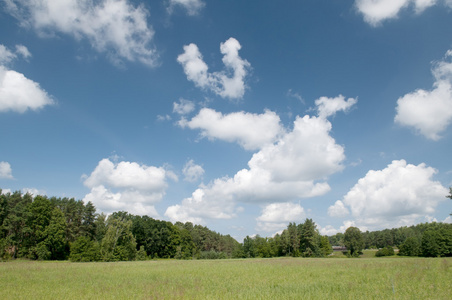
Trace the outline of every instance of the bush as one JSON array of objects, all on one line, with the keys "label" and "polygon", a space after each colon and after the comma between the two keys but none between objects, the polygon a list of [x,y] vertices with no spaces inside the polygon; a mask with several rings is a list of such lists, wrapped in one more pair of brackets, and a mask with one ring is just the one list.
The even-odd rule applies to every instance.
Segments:
[{"label": "bush", "polygon": [[394,249],[390,246],[388,246],[386,247],[381,249],[376,252],[375,256],[378,257],[387,256],[391,256],[395,255]]}]

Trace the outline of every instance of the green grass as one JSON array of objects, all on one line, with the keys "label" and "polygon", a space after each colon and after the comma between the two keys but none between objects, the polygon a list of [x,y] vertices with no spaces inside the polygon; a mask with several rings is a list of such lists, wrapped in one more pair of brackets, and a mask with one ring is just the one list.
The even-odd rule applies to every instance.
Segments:
[{"label": "green grass", "polygon": [[94,263],[16,261],[0,263],[0,299],[450,299],[452,288],[452,258],[410,258],[391,257],[387,258],[365,258],[351,259],[343,258],[329,259],[280,258],[266,259],[191,261],[165,260],[138,262]]}]

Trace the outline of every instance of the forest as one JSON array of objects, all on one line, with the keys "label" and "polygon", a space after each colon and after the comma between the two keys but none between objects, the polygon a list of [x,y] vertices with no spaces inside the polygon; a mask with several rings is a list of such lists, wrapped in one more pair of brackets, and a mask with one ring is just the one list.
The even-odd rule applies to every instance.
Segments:
[{"label": "forest", "polygon": [[123,211],[111,213],[108,217],[103,213],[97,213],[95,207],[91,202],[85,203],[80,200],[23,194],[19,191],[4,194],[0,188],[0,260],[23,258],[34,260],[107,261],[120,261],[143,260],[161,258],[188,259],[211,259],[269,257],[291,256],[296,257],[326,257],[333,252],[333,246],[341,246],[346,248],[344,254],[350,257],[358,257],[363,249],[378,249],[377,256],[393,255],[396,247],[399,255],[412,256],[441,257],[452,256],[452,224],[439,223],[435,222],[371,232],[361,232],[357,227],[350,227],[344,232],[328,237],[320,234],[314,221],[310,218],[299,224],[290,223],[283,232],[272,237],[248,236],[240,243],[229,235],[222,235],[203,226],[179,222],[173,223],[144,216],[133,215]]}]

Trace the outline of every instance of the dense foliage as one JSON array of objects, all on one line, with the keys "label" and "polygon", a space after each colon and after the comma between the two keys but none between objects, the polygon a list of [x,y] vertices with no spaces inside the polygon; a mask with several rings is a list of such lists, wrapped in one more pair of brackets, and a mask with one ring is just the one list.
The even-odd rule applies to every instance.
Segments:
[{"label": "dense foliage", "polygon": [[213,231],[204,226],[178,222],[174,224],[144,216],[133,215],[126,212],[115,212],[108,216],[96,213],[96,209],[92,203],[73,199],[41,196],[34,197],[18,192],[3,194],[0,188],[0,259],[25,258],[40,260],[104,261],[145,260],[150,258],[207,259],[267,257],[287,256],[302,257],[325,257],[333,252],[332,245],[346,247],[348,256],[358,256],[363,249],[380,248],[378,255],[391,255],[394,248],[399,248],[398,255],[411,256],[441,257],[452,256],[452,224],[430,223],[371,232],[361,232],[357,227],[349,227],[346,232],[327,237],[320,234],[313,219],[306,219],[302,224],[290,223],[281,233],[269,238],[260,236],[246,237],[241,244],[229,235],[223,235]]},{"label": "dense foliage", "polygon": [[320,235],[315,224],[312,219],[306,219],[303,224],[290,223],[286,229],[281,234],[277,234],[271,238],[263,238],[258,235],[252,238],[248,236],[244,239],[243,246],[244,257],[275,257],[279,256],[310,257],[325,257],[333,252],[332,247],[328,240],[328,237]]},{"label": "dense foliage", "polygon": [[177,258],[181,259],[202,258],[220,258],[243,257],[242,245],[228,235],[224,236],[200,225],[167,222],[153,219],[147,216],[140,216],[132,215],[126,212],[116,212],[108,216],[101,214],[97,214],[94,206],[91,202],[85,203],[74,199],[39,196],[33,197],[29,194],[23,194],[19,192],[2,194],[0,189],[0,259],[23,258],[46,260],[96,261],[144,260],[150,258]]}]

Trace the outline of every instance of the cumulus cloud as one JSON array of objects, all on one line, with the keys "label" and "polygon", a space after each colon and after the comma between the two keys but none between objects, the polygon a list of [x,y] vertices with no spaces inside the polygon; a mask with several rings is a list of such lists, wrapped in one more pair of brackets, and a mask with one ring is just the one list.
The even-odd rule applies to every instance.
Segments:
[{"label": "cumulus cloud", "polygon": [[243,112],[236,112],[225,115],[210,108],[202,108],[198,114],[189,121],[183,119],[178,125],[192,129],[201,129],[201,137],[206,137],[211,140],[218,139],[230,142],[236,142],[242,146],[245,150],[253,150],[258,149],[269,143],[273,143],[283,132],[280,122],[280,118],[276,113],[267,110],[262,114],[255,114]]},{"label": "cumulus cloud", "polygon": [[[432,71],[435,78],[435,82],[432,90],[428,91],[420,89],[405,95],[397,100],[395,122],[404,126],[413,127],[419,133],[423,135],[428,139],[437,140],[441,138],[439,134],[445,130],[449,126],[452,121],[452,63],[445,60],[436,64]],[[452,57],[452,52],[450,49],[446,54],[446,58]]]},{"label": "cumulus cloud", "polygon": [[205,5],[204,1],[198,0],[169,0],[169,4],[167,9],[170,14],[173,13],[174,8],[179,6],[180,7],[184,8],[187,12],[188,15],[192,16],[197,15],[200,11]]},{"label": "cumulus cloud", "polygon": [[244,80],[250,67],[250,63],[239,56],[238,52],[241,48],[240,44],[236,39],[231,37],[224,43],[220,43],[220,52],[224,55],[222,61],[226,68],[225,71],[209,73],[207,64],[203,60],[202,55],[196,45],[192,43],[183,47],[184,53],[178,56],[177,61],[182,65],[188,80],[193,81],[195,85],[203,89],[207,89],[224,98],[238,99],[243,97],[245,90],[245,84]]},{"label": "cumulus cloud", "polygon": [[350,98],[346,100],[344,96],[340,95],[334,98],[322,97],[316,100],[315,103],[317,107],[319,117],[324,118],[331,117],[329,116],[334,116],[337,112],[342,111],[347,112],[353,106],[357,103],[357,99],[353,98]]},{"label": "cumulus cloud", "polygon": [[6,5],[6,10],[20,21],[21,25],[34,28],[41,34],[48,36],[61,33],[70,35],[77,39],[87,39],[95,50],[102,53],[106,53],[114,63],[121,64],[123,60],[138,61],[146,65],[155,66],[158,55],[151,43],[155,32],[147,23],[148,12],[143,5],[135,6],[127,0],[101,0],[97,1],[85,0],[68,0],[64,1],[42,0],[7,0]]},{"label": "cumulus cloud", "polygon": [[179,102],[173,102],[173,112],[178,114],[181,115],[185,115],[190,113],[195,110],[195,105],[192,101],[181,98],[180,100],[179,98]]},{"label": "cumulus cloud", "polygon": [[[425,9],[434,5],[440,1],[434,0],[356,0],[355,5],[358,11],[364,16],[364,20],[368,23],[373,26],[377,26],[381,24],[385,20],[397,18],[400,11],[409,7],[413,7],[414,11],[419,14],[423,12]],[[452,1],[446,0],[444,4],[452,7]]]},{"label": "cumulus cloud", "polygon": [[185,165],[183,169],[183,173],[185,177],[184,180],[190,182],[194,182],[198,181],[202,177],[204,173],[204,169],[199,165],[195,164],[193,160],[189,160]]},{"label": "cumulus cloud", "polygon": [[349,211],[341,200],[337,200],[334,205],[330,206],[328,210],[328,214],[333,217],[344,217],[348,215],[349,215],[350,212]]},{"label": "cumulus cloud", "polygon": [[268,232],[276,232],[281,230],[285,228],[289,222],[299,222],[305,217],[305,213],[303,208],[298,204],[287,202],[283,203],[273,203],[265,206],[262,211],[262,214],[256,219],[257,223],[257,230]]},{"label": "cumulus cloud", "polygon": [[[330,134],[332,124],[325,118],[306,115],[295,119],[292,131],[283,130],[275,142],[256,143],[256,147],[261,147],[252,157],[248,163],[248,167],[239,171],[232,177],[225,177],[216,179],[207,185],[202,185],[188,198],[184,199],[180,205],[169,206],[165,214],[172,220],[194,220],[201,221],[207,218],[232,218],[237,216],[236,205],[240,203],[286,203],[297,199],[315,197],[326,193],[331,189],[325,179],[332,174],[342,170],[345,157],[343,147],[337,144]],[[262,227],[276,225],[266,224],[260,219]],[[229,141],[243,142],[235,137]],[[239,113],[240,118],[247,116],[245,113]],[[206,112],[218,114],[210,110],[206,110]],[[218,137],[218,133],[210,135]]]},{"label": "cumulus cloud", "polygon": [[47,105],[50,105],[54,103],[53,99],[49,96],[45,90],[41,89],[39,84],[27,78],[22,74],[12,70],[8,70],[8,69],[0,65],[0,112],[13,111],[23,113],[28,110],[33,110],[35,111],[40,109]]},{"label": "cumulus cloud", "polygon": [[12,179],[14,178],[12,174],[12,169],[9,163],[8,162],[0,161],[0,179]]},{"label": "cumulus cloud", "polygon": [[444,200],[448,190],[437,181],[433,181],[432,178],[437,171],[423,163],[418,165],[407,164],[406,160],[395,160],[383,170],[371,170],[352,187],[342,200],[337,201],[328,211],[330,216],[345,215],[348,209],[355,219],[356,223],[362,227],[374,230],[384,228],[388,228],[411,225],[422,220],[427,216],[433,214],[438,203]]},{"label": "cumulus cloud", "polygon": [[123,161],[116,163],[108,159],[102,159],[89,176],[84,176],[84,185],[90,188],[91,192],[84,197],[84,201],[92,201],[101,211],[109,213],[120,210],[126,210],[134,214],[147,215],[156,217],[158,215],[153,205],[161,200],[165,194],[168,185],[167,178],[177,180],[175,174],[161,167],[147,166],[132,162]]}]

